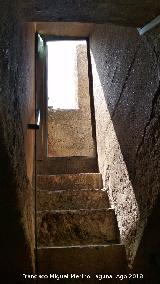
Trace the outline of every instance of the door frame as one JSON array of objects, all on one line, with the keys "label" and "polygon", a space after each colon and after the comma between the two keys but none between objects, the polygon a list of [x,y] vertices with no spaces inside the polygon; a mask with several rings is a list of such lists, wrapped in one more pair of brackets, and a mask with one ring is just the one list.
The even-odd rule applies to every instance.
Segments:
[{"label": "door frame", "polygon": [[[74,40],[76,41],[85,40],[87,45],[88,72],[89,89],[90,99],[91,120],[92,128],[92,135],[95,146],[96,157],[98,158],[97,149],[96,132],[95,109],[94,105],[93,86],[92,68],[91,59],[89,39],[88,36],[60,36],[48,34],[36,33],[36,109],[40,109],[41,115],[41,123],[39,131],[36,132],[36,161],[40,161],[52,158],[53,157],[48,157],[48,90],[47,86],[48,74],[48,56],[47,41],[57,41]],[[38,35],[44,43],[44,49],[43,58],[38,57]],[[39,74],[40,72],[39,63],[43,71],[42,80],[39,80]],[[39,90],[39,81],[42,89]]]}]

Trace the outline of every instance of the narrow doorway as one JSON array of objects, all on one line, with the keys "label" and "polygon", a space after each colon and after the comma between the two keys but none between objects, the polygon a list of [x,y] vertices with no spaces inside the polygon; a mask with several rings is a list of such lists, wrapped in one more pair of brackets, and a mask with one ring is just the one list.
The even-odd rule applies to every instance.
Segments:
[{"label": "narrow doorway", "polygon": [[37,95],[37,102],[41,111],[41,127],[39,132],[37,135],[37,160],[42,161],[60,157],[96,157],[96,140],[95,129],[93,123],[94,118],[92,112],[93,108],[90,91],[90,85],[89,70],[90,68],[88,60],[88,41],[84,38],[59,38],[52,36],[45,36],[39,35],[40,44],[38,59],[39,62],[37,70],[37,76],[41,86]]},{"label": "narrow doorway", "polygon": [[88,71],[87,50],[87,44],[86,40],[56,40],[47,42],[47,90],[48,99],[47,114],[47,157],[54,157],[77,156],[94,156],[95,149],[94,146],[94,141],[92,135],[92,131],[91,114],[90,103]]}]

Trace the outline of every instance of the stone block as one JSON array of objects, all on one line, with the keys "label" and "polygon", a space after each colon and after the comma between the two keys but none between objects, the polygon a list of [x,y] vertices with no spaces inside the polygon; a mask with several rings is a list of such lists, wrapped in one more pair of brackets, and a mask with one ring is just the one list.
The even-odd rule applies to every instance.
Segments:
[{"label": "stone block", "polygon": [[97,173],[88,173],[90,174],[85,173],[81,173],[79,174],[72,174],[52,175],[38,175],[37,178],[37,185],[38,189],[45,190],[57,190],[76,189],[100,189],[103,187],[101,174]]},{"label": "stone block", "polygon": [[[127,266],[125,253],[125,249],[123,245],[91,245],[89,246],[77,246],[65,247],[39,248],[37,252],[38,259],[39,273],[50,276],[50,273],[54,277],[62,275],[67,275],[69,279],[60,278],[59,281],[61,283],[75,283],[79,284],[85,283],[89,283],[93,284],[98,283],[115,283],[128,283],[124,278],[122,282],[116,275],[125,275],[127,272]],[[43,279],[41,283],[57,283],[57,278]],[[113,278],[111,279],[104,278],[100,280],[102,276],[107,278],[107,275],[112,275]],[[86,276],[87,275],[91,276],[88,280]],[[77,274],[80,278],[75,278]]]},{"label": "stone block", "polygon": [[37,214],[37,228],[38,246],[49,246],[47,247],[56,246],[75,245],[100,244],[115,243],[119,243],[119,232],[116,217],[113,209],[85,209],[83,210],[68,210],[46,211],[39,211]]},{"label": "stone block", "polygon": [[93,209],[108,208],[109,206],[109,201],[108,197],[107,192],[101,190],[87,189],[84,189],[80,190],[65,190],[51,191],[41,190],[37,192],[37,209],[38,211],[47,210],[60,210],[79,209]]}]

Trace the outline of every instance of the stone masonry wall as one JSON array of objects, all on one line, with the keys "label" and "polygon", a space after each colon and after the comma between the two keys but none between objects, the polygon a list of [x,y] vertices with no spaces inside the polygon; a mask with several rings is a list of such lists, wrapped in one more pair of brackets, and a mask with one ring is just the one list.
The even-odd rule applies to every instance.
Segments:
[{"label": "stone masonry wall", "polygon": [[[144,231],[134,263],[133,267],[134,271],[144,273],[146,281],[146,283],[158,283],[159,279],[159,271],[160,249],[159,251],[160,243],[160,228],[159,224],[160,212],[160,194],[158,194],[157,200],[150,216],[149,216],[147,224]],[[144,149],[141,154],[148,152],[148,157],[144,156],[142,162],[145,159],[149,161],[148,169],[147,174],[151,167],[155,169],[155,174],[153,171],[148,175],[149,179],[152,179],[153,186],[157,185],[157,189],[159,186],[159,180],[157,176],[159,169],[159,160],[158,162],[159,154],[158,156],[159,148],[159,133],[160,123],[159,125],[160,117],[160,88],[158,88],[155,98],[153,101],[153,105],[151,114],[150,119],[147,125],[144,140]],[[156,28],[146,35],[145,37],[148,43],[153,50],[156,58],[156,64],[160,72],[160,38],[159,36],[160,28]],[[152,158],[149,157],[149,153],[152,153]],[[150,140],[145,138],[149,136]],[[151,173],[153,175],[151,178]],[[151,158],[152,162],[150,163]]]},{"label": "stone masonry wall", "polygon": [[[27,130],[27,125],[32,118],[34,107],[34,87],[33,83],[34,77],[34,58],[31,56],[34,55],[34,30],[33,25],[24,25],[20,24],[20,14],[18,2],[8,0],[0,4],[1,8],[0,15],[0,32],[1,36],[0,53],[0,147],[0,188],[1,192],[0,205],[0,218],[1,228],[0,243],[1,248],[0,261],[1,265],[0,269],[1,279],[2,283],[18,283],[17,279],[21,278],[23,273],[31,273],[34,269],[34,241],[33,202],[33,191],[31,183],[32,182],[33,164],[34,137],[32,133]],[[23,278],[20,282],[23,283]]]},{"label": "stone masonry wall", "polygon": [[66,156],[95,156],[95,149],[94,140],[92,136],[91,114],[90,105],[89,85],[88,76],[88,69],[87,56],[86,45],[79,45],[77,49],[77,64],[76,64],[78,80],[78,90],[77,94],[78,98],[78,104],[79,108],[74,110],[56,110],[49,108],[48,111],[48,155],[56,157],[57,156],[61,157]]},{"label": "stone masonry wall", "polygon": [[159,148],[160,144],[159,105],[160,96],[158,54],[153,44],[145,37],[140,37],[135,29],[122,27],[118,27],[109,25],[97,25],[91,37],[90,42],[92,59],[93,79],[93,86],[95,105],[98,155],[100,171],[103,176],[104,185],[108,190],[110,201],[116,212],[121,236],[121,241],[125,244],[129,261],[132,263],[136,254],[143,232],[145,226],[159,192],[160,176],[159,168],[160,155]]}]

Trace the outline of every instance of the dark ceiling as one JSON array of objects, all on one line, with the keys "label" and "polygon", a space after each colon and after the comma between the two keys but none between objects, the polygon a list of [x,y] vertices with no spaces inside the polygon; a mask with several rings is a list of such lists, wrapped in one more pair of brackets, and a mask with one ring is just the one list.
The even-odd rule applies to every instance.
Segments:
[{"label": "dark ceiling", "polygon": [[27,20],[34,21],[72,21],[89,22],[104,23],[109,22],[121,25],[137,27],[141,27],[142,26],[160,14],[160,0],[95,0],[58,0],[23,0],[23,8],[25,16]]}]

